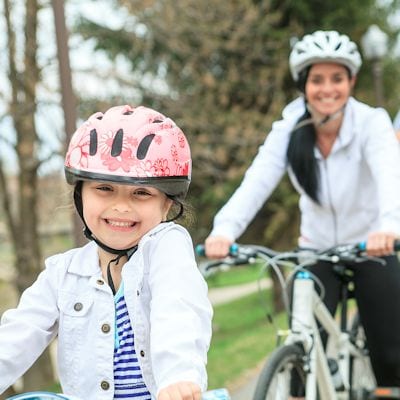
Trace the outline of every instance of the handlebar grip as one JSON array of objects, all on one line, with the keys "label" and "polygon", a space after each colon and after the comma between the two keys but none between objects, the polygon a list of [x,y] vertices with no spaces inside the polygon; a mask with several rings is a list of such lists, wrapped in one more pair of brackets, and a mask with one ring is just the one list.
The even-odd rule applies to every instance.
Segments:
[{"label": "handlebar grip", "polygon": [[205,256],[205,248],[204,244],[198,244],[197,246],[196,244],[195,251],[196,255],[201,256]]},{"label": "handlebar grip", "polygon": [[[365,241],[361,242],[357,245],[357,246],[360,251],[365,251],[367,246],[367,242]],[[394,251],[400,251],[400,240],[395,240],[393,248]]]},{"label": "handlebar grip", "polygon": [[[197,244],[195,248],[195,253],[199,256],[205,256],[205,245],[203,244]],[[230,247],[229,251],[229,255],[231,256],[235,256],[237,255],[239,250],[239,246],[235,243],[233,243]]]}]

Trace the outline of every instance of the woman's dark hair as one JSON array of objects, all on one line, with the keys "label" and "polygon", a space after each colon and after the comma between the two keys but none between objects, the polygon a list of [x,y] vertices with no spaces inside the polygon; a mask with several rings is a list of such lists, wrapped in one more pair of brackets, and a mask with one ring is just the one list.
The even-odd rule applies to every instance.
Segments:
[{"label": "woman's dark hair", "polygon": [[[318,197],[319,177],[317,165],[317,161],[314,154],[314,149],[316,141],[316,131],[313,123],[307,123],[292,131],[287,150],[287,156],[288,162],[299,184],[303,188],[307,195],[317,203],[319,203]],[[307,109],[306,111],[299,119],[296,125],[299,125],[303,120],[311,119],[311,115]]]},{"label": "woman's dark hair", "polygon": [[296,82],[296,86],[298,90],[304,94],[305,92],[305,88],[307,80],[311,67],[311,65],[301,70],[298,74],[298,78]]}]

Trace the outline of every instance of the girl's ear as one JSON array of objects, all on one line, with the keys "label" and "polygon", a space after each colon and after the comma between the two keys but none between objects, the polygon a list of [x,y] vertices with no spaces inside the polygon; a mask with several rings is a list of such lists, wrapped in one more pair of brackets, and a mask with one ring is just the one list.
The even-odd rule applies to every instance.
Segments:
[{"label": "girl's ear", "polygon": [[166,221],[168,217],[167,217],[170,210],[173,204],[173,200],[168,197],[166,197],[164,206],[163,215],[163,221]]}]

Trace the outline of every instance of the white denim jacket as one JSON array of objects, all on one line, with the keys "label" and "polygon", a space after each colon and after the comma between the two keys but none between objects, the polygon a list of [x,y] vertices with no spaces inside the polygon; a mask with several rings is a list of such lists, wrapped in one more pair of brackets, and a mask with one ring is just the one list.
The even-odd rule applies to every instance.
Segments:
[{"label": "white denim jacket", "polygon": [[[83,247],[53,256],[46,260],[46,267],[33,285],[24,292],[16,309],[6,311],[2,316],[0,328],[0,394],[13,383],[29,368],[54,337],[58,336],[58,364],[60,381],[64,392],[86,400],[113,400],[113,365],[115,312],[113,294],[101,276],[96,244],[92,242]],[[174,223],[165,223],[159,225],[143,237],[136,252],[123,268],[122,273],[125,289],[125,297],[135,336],[135,346],[145,382],[154,399],[161,388],[178,381],[189,381],[197,383],[204,391],[208,385],[205,366],[211,335],[212,308],[207,297],[207,286],[196,266],[191,238],[184,228]]]},{"label": "white denim jacket", "polygon": [[318,164],[318,170],[320,181],[319,193],[320,205],[313,201],[302,189],[288,166],[286,153],[291,133],[300,116],[305,112],[304,98],[298,98],[285,107],[281,120],[274,123],[272,129],[248,170],[241,184],[230,199],[215,217],[212,235],[221,235],[235,240],[240,236],[278,184],[285,172],[289,170],[289,175],[300,196],[301,223],[299,245],[324,249],[339,244],[355,243],[366,239],[368,233],[375,230],[388,231],[400,234],[400,156],[399,147],[390,118],[384,109],[371,107],[350,97],[345,108],[343,120],[338,137],[329,156],[325,160],[316,146],[314,151]]}]

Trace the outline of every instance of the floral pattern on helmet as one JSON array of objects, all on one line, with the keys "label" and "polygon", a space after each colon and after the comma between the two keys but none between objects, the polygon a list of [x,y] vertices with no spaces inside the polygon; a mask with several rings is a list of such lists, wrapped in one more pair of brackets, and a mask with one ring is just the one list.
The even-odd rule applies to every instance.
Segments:
[{"label": "floral pattern on helmet", "polygon": [[184,134],[172,120],[153,110],[142,106],[135,108],[128,106],[111,107],[107,112],[93,114],[73,135],[66,155],[65,164],[67,179],[71,183],[80,179],[96,179],[99,175],[115,182],[124,181],[132,181],[136,178],[149,178],[172,177],[182,178],[182,184],[187,188],[191,173],[191,157],[189,145]]}]

